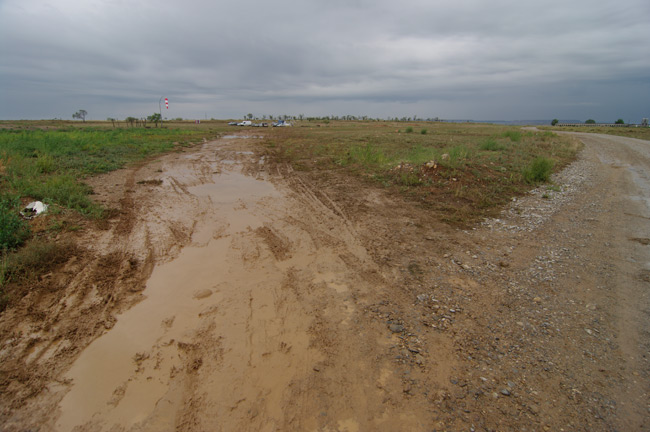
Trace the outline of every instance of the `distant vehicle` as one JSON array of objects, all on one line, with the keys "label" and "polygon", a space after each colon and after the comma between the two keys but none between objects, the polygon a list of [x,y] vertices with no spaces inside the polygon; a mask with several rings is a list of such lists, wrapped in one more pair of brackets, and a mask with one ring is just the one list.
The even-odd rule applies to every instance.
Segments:
[{"label": "distant vehicle", "polygon": [[236,126],[240,123],[234,121],[233,122],[229,122],[228,125],[231,126]]},{"label": "distant vehicle", "polygon": [[256,123],[251,126],[255,127],[268,127],[268,123],[264,122],[260,122],[262,123]]},{"label": "distant vehicle", "polygon": [[274,127],[291,127],[292,125],[291,123],[283,120],[279,120],[281,121],[275,122],[271,125]]},{"label": "distant vehicle", "polygon": [[251,126],[252,124],[252,122],[250,121],[243,121],[237,124],[239,126]]}]

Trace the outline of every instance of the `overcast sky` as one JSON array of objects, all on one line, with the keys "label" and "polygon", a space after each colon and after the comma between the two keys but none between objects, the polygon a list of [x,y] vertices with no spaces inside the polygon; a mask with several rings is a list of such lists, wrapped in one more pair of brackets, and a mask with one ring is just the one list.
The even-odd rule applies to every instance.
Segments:
[{"label": "overcast sky", "polygon": [[204,0],[0,0],[0,119],[71,119],[74,112],[85,108],[89,119],[143,117],[158,111],[161,96],[169,99],[169,111],[162,107],[164,118],[240,118],[247,114],[261,115],[302,114],[309,116],[342,115],[489,120],[572,119],[612,122],[619,118],[637,123],[650,115],[650,0],[471,1],[405,0],[234,1]]}]

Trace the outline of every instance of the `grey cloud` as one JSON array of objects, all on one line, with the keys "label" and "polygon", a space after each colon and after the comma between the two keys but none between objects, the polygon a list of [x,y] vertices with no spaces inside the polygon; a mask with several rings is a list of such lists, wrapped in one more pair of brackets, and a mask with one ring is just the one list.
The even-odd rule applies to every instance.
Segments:
[{"label": "grey cloud", "polygon": [[[93,118],[132,115],[139,110],[151,111],[163,93],[171,99],[170,116],[240,117],[241,111],[266,113],[291,111],[317,115],[351,113],[385,116],[413,115],[414,108],[424,117],[426,111],[441,117],[513,118],[525,111],[532,117],[551,118],[562,112],[580,119],[597,106],[602,117],[628,115],[635,118],[647,117],[648,85],[642,78],[650,75],[650,58],[642,53],[650,35],[650,8],[644,0],[627,0],[597,5],[590,1],[545,1],[536,3],[507,1],[412,1],[397,3],[393,1],[269,2],[157,1],[96,0],[84,2],[33,0],[6,0],[0,6],[0,90],[7,102],[0,109],[0,118],[67,117],[83,104]],[[616,97],[616,89],[627,98]]]}]

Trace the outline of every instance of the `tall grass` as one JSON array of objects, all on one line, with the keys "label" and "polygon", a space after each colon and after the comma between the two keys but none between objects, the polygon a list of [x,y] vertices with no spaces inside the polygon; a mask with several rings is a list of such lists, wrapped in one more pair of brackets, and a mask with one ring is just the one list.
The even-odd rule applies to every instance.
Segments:
[{"label": "tall grass", "polygon": [[523,176],[526,182],[531,184],[538,183],[546,182],[550,177],[553,171],[554,161],[550,159],[545,157],[539,156],[532,161],[528,166],[523,169]]},{"label": "tall grass", "polygon": [[492,151],[500,151],[505,149],[507,147],[503,144],[498,142],[495,138],[491,137],[486,139],[480,143],[479,147],[481,150]]},{"label": "tall grass", "polygon": [[342,165],[358,165],[367,168],[384,166],[387,162],[386,156],[380,148],[374,146],[370,143],[366,143],[365,145],[355,145],[351,146],[346,158],[342,161]]},{"label": "tall grass", "polygon": [[503,137],[509,138],[512,142],[520,142],[522,138],[522,134],[521,131],[517,130],[508,130],[503,133]]}]

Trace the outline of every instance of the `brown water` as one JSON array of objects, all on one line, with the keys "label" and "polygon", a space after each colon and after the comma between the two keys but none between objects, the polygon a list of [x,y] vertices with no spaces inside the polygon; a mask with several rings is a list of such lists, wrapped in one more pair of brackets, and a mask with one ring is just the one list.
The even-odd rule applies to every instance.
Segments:
[{"label": "brown water", "polygon": [[[116,324],[84,350],[65,376],[70,383],[52,425],[58,431],[254,430],[259,431],[294,430],[361,430],[370,425],[409,424],[415,420],[401,408],[383,404],[387,385],[401,393],[400,381],[375,354],[359,355],[359,349],[369,353],[396,341],[387,337],[384,324],[358,329],[358,318],[365,306],[359,302],[382,282],[352,223],[330,198],[304,184],[297,176],[271,178],[263,157],[256,157],[243,142],[232,139],[206,143],[201,150],[165,159],[160,170],[163,184],[151,190],[148,207],[141,209],[131,235],[157,251],[170,250],[169,255],[161,254],[143,293],[145,299],[117,317]],[[163,241],[191,229],[191,239],[180,249]]]},{"label": "brown water", "polygon": [[178,416],[183,407],[180,395],[195,371],[209,367],[211,371],[200,385],[205,390],[203,401],[231,411],[244,401],[264,400],[265,417],[282,417],[280,402],[282,391],[297,374],[309,370],[319,354],[309,348],[308,321],[304,313],[288,301],[294,295],[283,288],[286,266],[275,260],[270,250],[264,247],[257,230],[270,222],[270,215],[284,211],[281,193],[268,181],[239,173],[237,165],[233,164],[232,170],[220,169],[202,180],[197,179],[196,172],[183,165],[166,174],[178,184],[183,182],[188,193],[195,196],[204,210],[202,220],[197,221],[190,245],[182,249],[177,258],[156,267],[143,293],[147,298],[118,317],[116,325],[87,348],[66,375],[74,384],[60,404],[62,414],[56,423],[57,430],[68,431],[81,424],[109,430],[114,425],[126,428],[139,425],[151,430],[178,422]]}]

